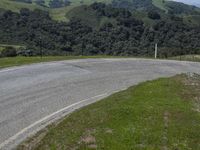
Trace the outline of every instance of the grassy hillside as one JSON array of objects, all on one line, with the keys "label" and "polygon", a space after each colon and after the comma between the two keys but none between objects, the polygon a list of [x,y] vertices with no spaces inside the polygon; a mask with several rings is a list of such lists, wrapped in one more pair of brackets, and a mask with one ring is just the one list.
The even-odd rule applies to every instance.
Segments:
[{"label": "grassy hillside", "polygon": [[88,25],[89,26],[93,27],[94,26],[99,26],[101,19],[101,18],[96,15],[95,11],[93,11],[93,9],[84,5],[81,5],[83,6],[73,8],[73,9],[68,12],[67,16],[68,18],[75,17],[80,19],[84,21],[84,23]]},{"label": "grassy hillside", "polygon": [[66,16],[68,17],[66,18],[70,18],[69,19],[74,17],[82,20],[82,22],[83,22],[87,25],[94,28],[99,28],[102,24],[110,22],[115,25],[116,19],[112,18],[110,18],[103,16],[98,16],[98,15],[92,8],[87,6],[88,5],[82,5],[78,7],[75,7],[68,12]]},{"label": "grassy hillside", "polygon": [[19,12],[19,10],[23,8],[27,8],[31,10],[38,9],[46,10],[45,9],[45,8],[35,4],[34,3],[32,4],[25,3],[12,1],[8,0],[0,0],[0,8],[7,10],[10,10],[15,12]]},{"label": "grassy hillside", "polygon": [[162,10],[164,10],[167,14],[168,11],[165,5],[166,1],[165,3],[165,0],[152,0],[152,2],[154,5]]},{"label": "grassy hillside", "polygon": [[[68,11],[66,15],[68,19],[73,18],[73,17],[81,19],[83,22],[89,26],[93,27],[97,27],[97,28],[102,24],[106,22],[111,22],[112,24],[116,22],[115,19],[111,18],[103,17],[99,18],[99,16],[90,8],[86,6],[88,5],[83,5],[75,7]],[[159,21],[160,20],[154,20],[148,17],[148,13],[145,11],[137,10],[133,10],[135,11],[132,11],[134,17],[138,19],[143,21],[144,22],[146,26],[151,26]],[[166,14],[160,12],[161,17],[164,18],[166,17]],[[162,0],[158,0],[156,1],[160,1]]]},{"label": "grassy hillside", "polygon": [[0,52],[6,48],[7,47],[12,47],[16,49],[16,50],[20,48],[25,48],[25,46],[19,45],[14,45],[4,44],[0,44]]},{"label": "grassy hillside", "polygon": [[[89,5],[93,3],[94,2],[100,2],[107,3],[107,4],[111,3],[112,0],[94,0],[96,1],[92,0],[71,0],[71,2],[70,6],[68,6],[60,8],[51,9],[49,10],[50,14],[51,15],[53,19],[60,21],[67,21],[71,18],[69,17],[72,16],[72,11],[71,13],[70,11],[73,9],[76,11],[80,8],[77,8],[77,10],[75,9],[74,8],[78,7],[82,5]],[[80,14],[75,14],[78,15],[82,15]],[[69,16],[68,14],[70,12]]]},{"label": "grassy hillside", "polygon": [[199,25],[200,25],[200,15],[187,15],[183,16],[183,19],[185,23],[196,26]]},{"label": "grassy hillside", "polygon": [[[82,5],[88,5],[93,3],[95,1],[91,0],[71,0],[71,2],[70,6],[63,7],[59,8],[49,9],[50,16],[55,20],[62,21],[68,21],[70,18],[66,17],[68,16],[70,17],[71,16],[71,12],[70,15],[67,15],[68,13],[69,12],[73,9]],[[109,3],[110,0],[106,1],[108,0],[95,0],[98,2],[104,2]]]},{"label": "grassy hillside", "polygon": [[[90,11],[91,14],[87,14],[89,13],[88,11],[84,12],[80,9],[82,8],[75,8],[84,5],[89,5],[93,3],[94,2],[99,2],[108,3],[106,4],[112,3],[113,0],[70,0],[71,4],[68,6],[57,8],[53,8],[43,7],[36,4],[34,0],[32,4],[25,3],[12,1],[10,0],[1,0],[0,3],[0,8],[7,10],[11,10],[18,13],[21,8],[27,8],[31,10],[36,9],[40,9],[44,10],[49,11],[50,15],[54,20],[63,21],[69,21],[69,20],[73,15],[77,16],[80,15],[80,17],[85,16],[89,18],[93,13]],[[137,2],[138,5],[137,7],[145,7],[142,5],[148,4],[147,8],[148,7],[152,7],[153,5],[160,9],[161,10],[166,13],[169,11],[172,11],[184,17],[186,23],[195,25],[199,25],[199,21],[198,20],[200,15],[196,15],[195,12],[200,12],[200,9],[196,8],[194,8],[191,6],[185,5],[183,4],[179,5],[179,3],[174,2],[170,2],[166,0],[152,0],[152,6],[150,6],[151,4],[146,2],[140,1]],[[145,23],[146,21],[146,24],[152,24],[152,20],[149,20],[145,14],[144,18],[142,18]],[[51,0],[45,0],[45,5],[49,7],[49,1]],[[94,19],[94,15],[92,20],[95,20],[94,24],[99,24],[97,23],[98,18]],[[129,2],[129,0],[124,0],[124,2]],[[173,8],[177,8],[176,12]],[[130,8],[130,5],[126,7]],[[141,2],[141,5],[138,4]],[[136,2],[132,3],[135,4],[135,3]]]},{"label": "grassy hillside", "polygon": [[[70,6],[67,6],[59,8],[53,8],[53,9],[40,6],[35,3],[34,4],[34,0],[33,1],[33,3],[31,4],[21,2],[17,2],[9,0],[0,0],[0,8],[7,10],[12,10],[10,11],[18,12],[23,8],[27,8],[31,10],[37,9],[41,9],[44,10],[49,11],[50,15],[54,20],[63,21],[68,21],[69,18],[66,18],[66,14],[72,9],[79,6],[84,5],[88,5],[93,3],[94,2],[103,2],[109,4],[112,0],[79,0],[71,0],[71,2]],[[48,7],[48,2],[51,0],[45,0],[46,7],[47,5]]]}]

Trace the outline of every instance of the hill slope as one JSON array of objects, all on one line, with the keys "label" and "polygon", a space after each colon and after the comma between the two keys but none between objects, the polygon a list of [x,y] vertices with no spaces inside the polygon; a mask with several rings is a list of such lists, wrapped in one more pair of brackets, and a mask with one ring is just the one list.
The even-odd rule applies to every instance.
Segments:
[{"label": "hill slope", "polygon": [[[27,0],[2,0],[0,2],[0,8],[7,10],[12,10],[10,11],[18,12],[23,8],[27,8],[31,10],[37,9],[46,10],[44,11],[49,11],[50,15],[54,20],[63,21],[68,21],[68,19],[66,16],[67,13],[72,9],[79,6],[84,5],[89,5],[93,3],[94,2],[94,0],[70,0],[69,3],[70,1],[69,5],[52,8],[49,8],[49,4],[50,0],[43,0],[46,2],[40,6],[38,2],[37,4],[36,1],[41,1],[39,0],[29,0],[31,3],[24,2]],[[111,2],[111,0],[95,0],[95,3],[96,2],[103,2],[107,4]],[[57,1],[59,0],[54,0]]]},{"label": "hill slope", "polygon": [[200,7],[200,1],[196,0],[172,0],[174,1],[181,2],[186,4],[195,6]]},{"label": "hill slope", "polygon": [[[1,0],[0,3],[0,8],[7,10],[12,10],[10,11],[18,12],[23,8],[27,8],[31,10],[38,9],[49,11],[50,15],[54,20],[63,21],[70,21],[68,20],[72,17],[72,13],[71,10],[78,10],[73,8],[79,7],[83,5],[89,5],[95,2],[102,2],[106,4],[109,4],[114,7],[121,8],[125,8],[130,10],[133,11],[137,10],[144,14],[144,11],[149,10],[154,10],[159,11],[162,13],[168,13],[177,15],[180,17],[186,18],[190,17],[191,22],[195,24],[198,23],[193,19],[197,18],[196,16],[200,14],[200,9],[196,7],[191,6],[180,3],[175,2],[166,0],[142,0],[144,1],[138,0],[86,0],[52,0],[56,2],[53,3],[49,0],[44,0],[44,3],[41,3],[41,0]],[[191,16],[195,15],[195,18],[191,17]],[[186,21],[189,23],[190,21]],[[69,15],[67,14],[70,13]]]},{"label": "hill slope", "polygon": [[[159,53],[160,57],[167,57],[177,55],[196,53],[200,53],[200,47],[199,42],[200,36],[200,32],[199,28],[200,24],[199,19],[199,8],[173,2],[154,0],[153,4],[151,0],[146,0],[142,1],[138,0],[114,0],[109,2],[109,4],[101,3],[92,3],[92,0],[76,1],[71,1],[70,5],[58,8],[49,8],[46,6],[40,6],[34,2],[28,3],[2,0],[0,3],[2,9],[0,9],[0,44],[10,44],[25,45],[27,50],[33,55],[37,55],[41,54],[41,50],[45,55],[95,55],[99,54],[114,55],[129,55],[140,56],[153,55],[155,42],[159,44]],[[59,22],[55,20],[60,20],[68,22]],[[8,10],[13,9],[14,12]]]}]

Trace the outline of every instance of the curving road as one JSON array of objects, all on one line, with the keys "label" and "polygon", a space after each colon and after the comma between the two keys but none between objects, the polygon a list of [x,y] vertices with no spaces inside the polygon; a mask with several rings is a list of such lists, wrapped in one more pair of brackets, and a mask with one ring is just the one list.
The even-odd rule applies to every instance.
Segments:
[{"label": "curving road", "polygon": [[186,72],[193,72],[200,73],[200,63],[184,62],[160,60],[132,59],[85,59],[83,60],[74,60],[54,62],[46,63],[42,63],[0,70],[0,149],[11,149],[28,136],[34,133],[48,124],[58,119],[76,109],[105,97],[115,92],[136,84],[143,81],[150,80],[160,77],[165,77]]}]

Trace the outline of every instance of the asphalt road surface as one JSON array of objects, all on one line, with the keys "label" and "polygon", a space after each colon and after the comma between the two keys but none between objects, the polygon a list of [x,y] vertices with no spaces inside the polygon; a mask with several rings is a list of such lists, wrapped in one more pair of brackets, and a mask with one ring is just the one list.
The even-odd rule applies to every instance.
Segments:
[{"label": "asphalt road surface", "polygon": [[117,91],[125,89],[130,86],[137,84],[142,81],[151,80],[160,77],[167,77],[182,73],[191,72],[200,73],[200,63],[185,62],[158,60],[134,59],[85,59],[83,60],[76,60],[42,63],[0,70],[0,149],[12,149],[23,140],[48,124],[56,120],[78,108],[96,101],[105,97]]}]

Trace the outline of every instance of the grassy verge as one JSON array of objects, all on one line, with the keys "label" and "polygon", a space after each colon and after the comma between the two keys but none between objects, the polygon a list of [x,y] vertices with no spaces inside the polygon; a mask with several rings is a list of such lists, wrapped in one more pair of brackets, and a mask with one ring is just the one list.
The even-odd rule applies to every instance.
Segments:
[{"label": "grassy verge", "polygon": [[170,78],[164,78],[153,81],[149,81],[115,94],[103,100],[85,107],[71,114],[59,123],[55,125],[52,125],[45,130],[37,134],[35,137],[31,138],[17,148],[20,149],[53,150],[65,149],[70,150],[79,149],[83,150],[92,149],[119,150],[127,150],[131,149],[138,150],[144,149],[148,150],[163,149],[189,150],[187,149],[200,150],[200,116],[199,112],[200,100],[200,78],[196,75],[181,75]]},{"label": "grassy verge", "polygon": [[39,57],[14,57],[0,58],[0,69],[3,68],[15,66],[18,66],[28,64],[43,62],[57,61],[62,60],[78,59],[95,58],[117,58],[117,55],[116,57],[112,56],[48,56],[42,57],[42,58],[38,56]]},{"label": "grassy verge", "polygon": [[178,60],[185,61],[189,61],[200,62],[200,55],[184,55],[180,56],[172,57],[169,59]]},{"label": "grassy verge", "polygon": [[[17,66],[28,64],[43,62],[57,61],[62,60],[78,59],[95,58],[133,58],[133,57],[123,56],[108,56],[99,55],[95,56],[45,56],[42,58],[38,56],[36,57],[14,57],[0,58],[0,69],[8,67]],[[180,60],[191,61],[195,61],[200,62],[200,56],[198,55],[186,55],[182,56],[172,57],[169,59],[174,60]],[[141,57],[143,58],[150,58],[152,57]],[[140,57],[134,57],[135,58],[142,58]],[[0,46],[0,51],[2,50]]]}]

